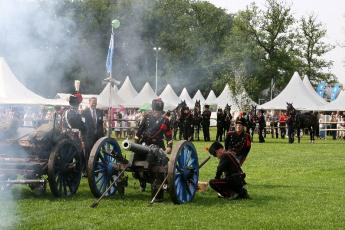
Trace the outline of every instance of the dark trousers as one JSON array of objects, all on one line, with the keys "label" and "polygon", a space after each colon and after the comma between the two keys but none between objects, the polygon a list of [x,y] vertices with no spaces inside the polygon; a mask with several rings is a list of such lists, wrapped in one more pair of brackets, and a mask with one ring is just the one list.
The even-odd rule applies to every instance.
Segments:
[{"label": "dark trousers", "polygon": [[[332,139],[335,140],[336,140],[336,135],[337,137],[336,133],[337,135],[337,131],[333,130],[332,133]],[[337,127],[337,125],[336,124],[332,124],[331,127],[331,129],[336,129]]]},{"label": "dark trousers", "polygon": [[[286,128],[285,127],[283,128],[284,127],[280,128],[280,130],[281,138],[284,139],[286,134]],[[284,126],[285,126],[285,125],[284,124]]]},{"label": "dark trousers", "polygon": [[203,125],[203,131],[204,137],[204,141],[210,141],[209,126],[210,125]]},{"label": "dark trousers", "polygon": [[225,179],[211,179],[209,182],[211,188],[215,190],[215,191],[219,193],[223,196],[225,197],[229,197],[233,195],[236,193],[229,182]]},{"label": "dark trousers", "polygon": [[289,143],[294,143],[294,131],[293,127],[289,126],[288,127],[288,131]]},{"label": "dark trousers", "polygon": [[223,127],[220,126],[218,127],[217,128],[216,141],[218,141],[222,142],[223,132],[224,128],[223,130]]},{"label": "dark trousers", "polygon": [[279,136],[278,131],[278,124],[276,123],[274,123],[274,127],[275,137],[277,140]]},{"label": "dark trousers", "polygon": [[258,131],[259,139],[260,144],[261,143],[265,142],[264,135],[263,137],[264,128],[259,127]]},{"label": "dark trousers", "polygon": [[212,189],[219,193],[224,197],[229,197],[233,195],[236,193],[240,195],[240,196],[247,191],[243,188],[244,182],[244,180],[242,176],[237,176],[237,178],[232,180],[226,179],[211,179],[209,182],[210,185]]}]

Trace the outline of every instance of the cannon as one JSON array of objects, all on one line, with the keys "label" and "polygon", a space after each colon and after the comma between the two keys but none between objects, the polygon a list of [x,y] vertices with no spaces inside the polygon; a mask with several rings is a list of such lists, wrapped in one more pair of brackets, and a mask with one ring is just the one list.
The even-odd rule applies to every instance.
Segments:
[{"label": "cannon", "polygon": [[74,130],[62,130],[55,126],[58,121],[55,116],[54,120],[37,128],[29,127],[16,127],[15,131],[16,135],[12,136],[3,136],[0,140],[0,191],[15,184],[27,184],[33,190],[38,193],[45,192],[47,180],[52,194],[57,197],[63,197],[70,196],[76,193],[80,184],[82,167],[81,143],[78,131]]},{"label": "cannon", "polygon": [[103,137],[96,142],[92,149],[88,163],[88,181],[92,193],[96,198],[114,195],[118,192],[123,197],[128,178],[124,172],[132,172],[134,178],[152,183],[156,180],[162,182],[168,181],[166,184],[172,201],[176,204],[181,204],[192,201],[195,195],[197,188],[199,173],[198,155],[194,146],[191,142],[185,141],[181,141],[176,143],[173,148],[169,159],[163,150],[156,145],[147,146],[138,144],[125,140],[122,144],[124,149],[132,152],[131,157],[127,160],[121,151],[121,148],[115,139],[107,137]]}]

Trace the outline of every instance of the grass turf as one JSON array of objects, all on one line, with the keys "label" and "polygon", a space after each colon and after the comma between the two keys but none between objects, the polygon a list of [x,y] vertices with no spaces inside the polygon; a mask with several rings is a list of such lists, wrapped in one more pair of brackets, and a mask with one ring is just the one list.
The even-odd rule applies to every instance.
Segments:
[{"label": "grass turf", "polygon": [[[87,184],[87,179],[83,179],[76,195],[66,199],[55,199],[48,190],[45,195],[36,196],[25,186],[16,187],[12,191],[12,195],[16,201],[15,205],[8,200],[2,200],[2,208],[12,209],[14,216],[11,220],[16,223],[11,228],[20,229],[167,229],[342,229],[345,224],[345,197],[344,193],[345,161],[345,141],[319,140],[314,144],[310,144],[305,136],[300,144],[288,144],[286,139],[273,139],[267,138],[265,144],[259,144],[256,136],[250,154],[245,163],[243,168],[247,175],[247,187],[251,200],[226,200],[217,198],[216,193],[209,188],[206,193],[197,193],[193,202],[183,205],[174,205],[170,200],[169,195],[165,193],[165,201],[150,206],[150,189],[144,193],[139,192],[139,183],[129,175],[130,180],[123,200],[118,197],[103,199],[96,210],[89,207],[94,200]],[[213,158],[200,170],[200,181],[207,181],[214,177],[217,160]],[[199,142],[194,142],[198,152],[200,161],[208,157],[204,149],[211,143]]]}]

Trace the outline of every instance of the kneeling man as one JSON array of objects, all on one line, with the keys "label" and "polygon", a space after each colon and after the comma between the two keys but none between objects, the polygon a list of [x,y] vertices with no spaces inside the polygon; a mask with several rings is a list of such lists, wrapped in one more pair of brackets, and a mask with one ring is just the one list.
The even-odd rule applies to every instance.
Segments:
[{"label": "kneeling man", "polygon": [[225,151],[223,145],[218,142],[214,142],[209,149],[209,153],[219,159],[219,162],[215,178],[209,181],[210,186],[218,193],[218,197],[222,198],[237,199],[235,198],[241,199],[245,199],[249,198],[247,191],[244,187],[245,183],[245,174],[242,170],[238,161],[234,155],[231,151]]}]

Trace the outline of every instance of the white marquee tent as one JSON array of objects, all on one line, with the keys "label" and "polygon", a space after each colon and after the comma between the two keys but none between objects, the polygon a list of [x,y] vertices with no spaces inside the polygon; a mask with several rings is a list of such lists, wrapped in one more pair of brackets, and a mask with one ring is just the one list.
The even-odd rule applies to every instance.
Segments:
[{"label": "white marquee tent", "polygon": [[115,88],[111,86],[111,83],[107,83],[107,84],[103,90],[97,97],[97,107],[100,108],[108,108],[110,104],[110,107],[120,107],[120,105],[124,105],[124,101],[116,92]]},{"label": "white marquee tent", "polygon": [[205,101],[205,104],[212,105],[212,104],[216,104],[216,100],[217,98],[213,90],[210,90],[210,91]]},{"label": "white marquee tent", "polygon": [[183,88],[183,89],[179,97],[182,102],[184,100],[189,108],[193,108],[194,107],[194,103],[190,96],[189,95],[189,94],[186,88]]},{"label": "white marquee tent", "polygon": [[135,97],[138,95],[137,91],[136,91],[131,82],[129,76],[127,76],[121,87],[118,91],[118,94],[123,100],[130,101]]},{"label": "white marquee tent", "polygon": [[231,110],[234,111],[238,111],[240,110],[238,105],[237,104],[234,99],[234,96],[230,89],[228,84],[226,84],[221,94],[217,97],[216,102],[218,108],[222,108],[224,109],[226,105],[227,104],[232,106]]},{"label": "white marquee tent", "polygon": [[295,108],[299,110],[318,110],[323,104],[314,97],[305,86],[302,81],[298,73],[295,72],[287,86],[283,90],[280,94],[270,101],[262,105],[258,105],[260,109],[282,110],[286,110],[287,102],[292,103]]},{"label": "white marquee tent", "polygon": [[141,90],[132,100],[127,103],[126,104],[127,107],[139,107],[146,103],[151,103],[153,99],[157,98],[157,96],[152,88],[148,82],[146,82]]},{"label": "white marquee tent", "polygon": [[7,104],[36,105],[65,105],[69,104],[66,101],[58,99],[47,99],[38,95],[27,88],[18,80],[11,70],[6,61],[3,57],[0,57],[0,104]]},{"label": "white marquee tent", "polygon": [[192,100],[193,100],[194,104],[196,101],[196,100],[200,100],[200,103],[203,104],[205,103],[205,99],[202,94],[200,90],[198,90],[194,96]]},{"label": "white marquee tent", "polygon": [[313,97],[315,97],[315,99],[324,105],[328,104],[327,103],[324,99],[320,97],[314,89],[310,82],[309,77],[305,75],[303,79],[303,83],[304,85]]},{"label": "white marquee tent", "polygon": [[176,107],[181,100],[180,99],[176,94],[172,88],[170,84],[167,84],[167,85],[160,95],[160,97],[166,105],[167,104],[168,104]]}]

